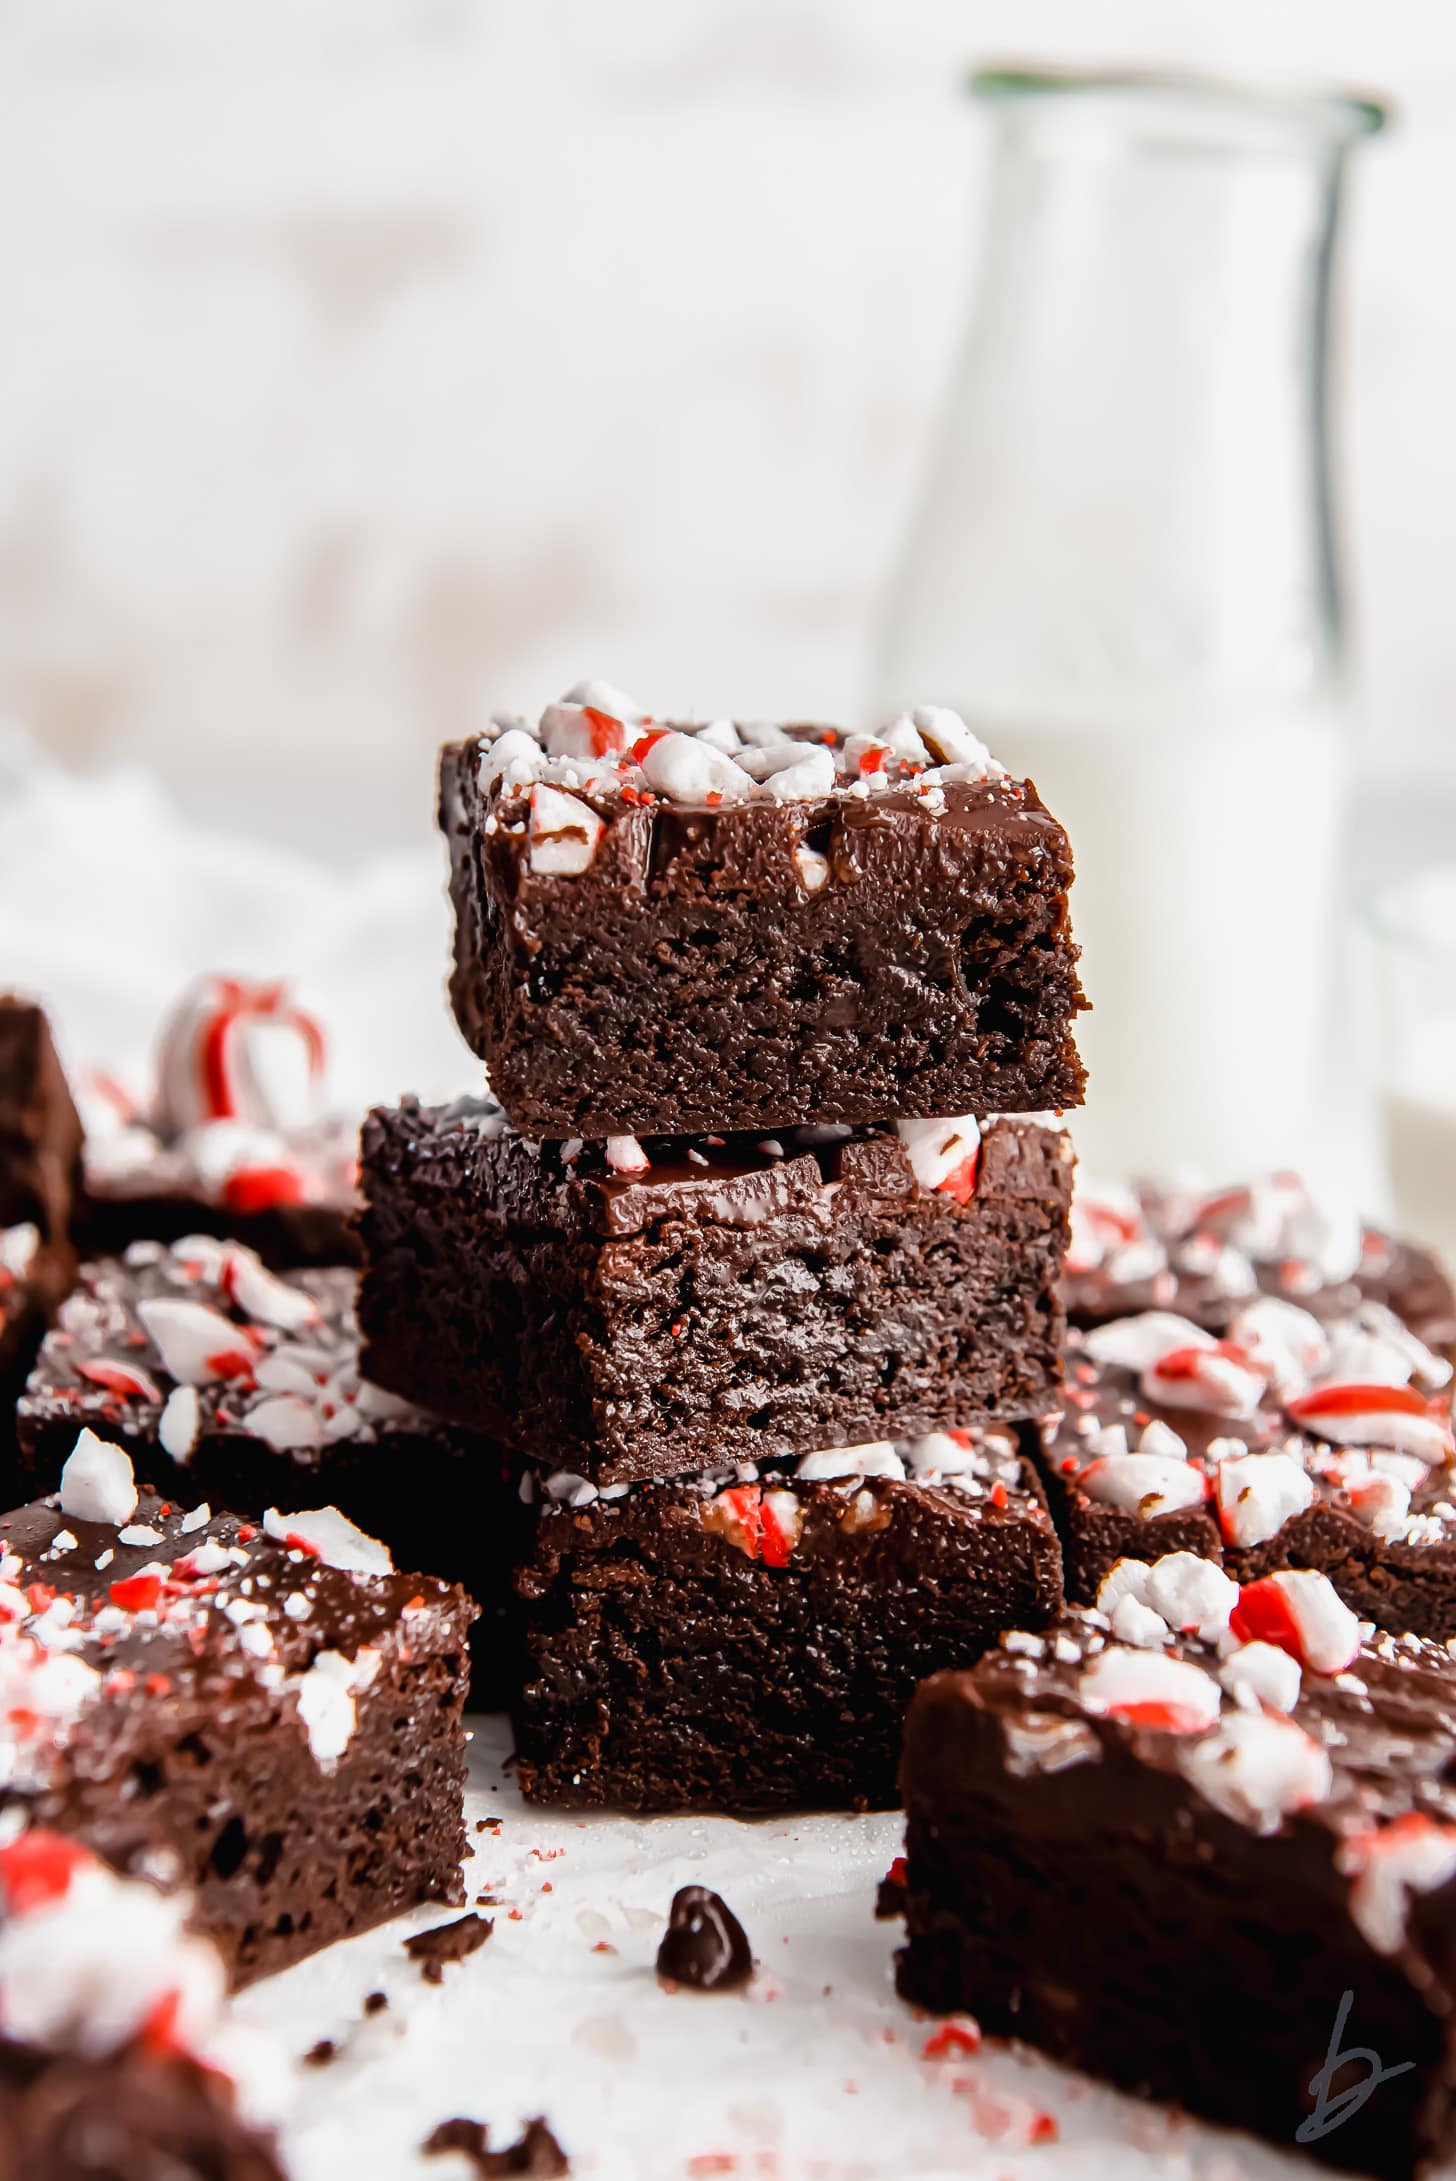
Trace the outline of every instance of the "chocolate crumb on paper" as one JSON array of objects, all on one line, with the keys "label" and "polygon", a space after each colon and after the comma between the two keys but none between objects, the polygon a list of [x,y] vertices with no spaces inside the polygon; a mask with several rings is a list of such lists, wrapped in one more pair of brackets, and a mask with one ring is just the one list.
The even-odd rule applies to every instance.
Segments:
[{"label": "chocolate crumb on paper", "polygon": [[519,2140],[495,2152],[489,2148],[489,2128],[481,2122],[458,2116],[440,2123],[421,2146],[426,2157],[456,2152],[465,2156],[485,2181],[493,2181],[493,2177],[524,2176],[529,2181],[556,2181],[570,2173],[570,2162],[542,2116],[528,2121]]},{"label": "chocolate crumb on paper", "polygon": [[727,1904],[711,1889],[695,1885],[682,1888],[674,1895],[667,1928],[656,1956],[657,1979],[669,1990],[727,1991],[741,1989],[753,1975],[753,1957],[745,1932]]},{"label": "chocolate crumb on paper", "polygon": [[443,1968],[446,1963],[463,1960],[483,1946],[493,1932],[493,1921],[473,1913],[409,1937],[402,1943],[410,1958],[420,1963],[422,1976],[427,1983],[437,1984],[443,1983]]}]

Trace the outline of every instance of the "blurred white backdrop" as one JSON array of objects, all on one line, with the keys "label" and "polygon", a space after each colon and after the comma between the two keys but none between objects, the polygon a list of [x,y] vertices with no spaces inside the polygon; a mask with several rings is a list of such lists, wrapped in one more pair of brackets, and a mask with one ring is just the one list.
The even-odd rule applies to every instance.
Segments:
[{"label": "blurred white backdrop", "polygon": [[1456,628],[1446,596],[1456,537],[1456,300],[1447,241],[1456,185],[1456,18],[1419,0],[1222,0],[1218,8],[1096,0],[565,0],[258,0],[230,9],[166,0],[11,0],[0,32],[0,700],[68,761],[155,760],[188,808],[346,857],[427,831],[432,746],[493,703],[536,703],[583,671],[611,676],[660,706],[851,714],[864,699],[872,631],[964,310],[976,195],[976,126],[960,88],[972,58],[1130,59],[1343,79],[1392,93],[1400,124],[1363,154],[1355,173],[1337,356],[1367,732],[1386,787],[1408,769],[1456,770],[1446,723],[1456,699]]}]

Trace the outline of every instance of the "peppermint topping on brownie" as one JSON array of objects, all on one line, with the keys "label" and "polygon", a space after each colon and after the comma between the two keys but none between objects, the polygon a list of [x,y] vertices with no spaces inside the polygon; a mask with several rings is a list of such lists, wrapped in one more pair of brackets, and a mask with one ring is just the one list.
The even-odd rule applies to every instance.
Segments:
[{"label": "peppermint topping on brownie", "polygon": [[[531,870],[547,875],[578,875],[594,862],[605,826],[598,803],[632,808],[657,803],[707,810],[755,801],[793,803],[898,792],[915,796],[933,814],[946,808],[945,788],[1006,780],[1005,770],[958,714],[937,706],[900,715],[874,734],[846,734],[837,728],[716,719],[703,723],[654,721],[623,693],[589,681],[544,710],[537,722],[498,714],[480,739],[479,783],[493,805],[488,825],[526,831]],[[828,862],[803,843],[795,853],[805,890],[816,892],[830,877]]]},{"label": "peppermint topping on brownie", "polygon": [[[1335,1503],[1385,1544],[1426,1542],[1456,1532],[1451,1475],[1455,1466],[1447,1365],[1380,1306],[1364,1302],[1324,1323],[1284,1298],[1262,1295],[1234,1307],[1222,1340],[1178,1313],[1155,1309],[1104,1324],[1071,1338],[1065,1412],[1050,1451],[1059,1475],[1091,1501],[1146,1520],[1207,1504],[1225,1546],[1250,1551],[1278,1537],[1317,1504]],[[1347,1354],[1386,1377],[1346,1378],[1340,1368]]]},{"label": "peppermint topping on brownie", "polygon": [[1358,1833],[1343,1846],[1340,1867],[1353,1878],[1350,1896],[1351,1915],[1373,1950],[1387,1955],[1397,1952],[1404,1942],[1411,1896],[1436,1890],[1456,1876],[1456,1825],[1438,1822],[1424,1813],[1410,1811],[1382,1829]]},{"label": "peppermint topping on brownie", "polygon": [[203,1430],[247,1434],[280,1453],[309,1454],[342,1439],[370,1442],[381,1428],[430,1427],[422,1412],[360,1377],[354,1274],[345,1270],[315,1270],[279,1279],[242,1245],[191,1235],[172,1245],[134,1243],[124,1259],[87,1265],[46,1339],[25,1402],[27,1414],[92,1419],[118,1432],[155,1430],[164,1450],[182,1466],[192,1458]]}]

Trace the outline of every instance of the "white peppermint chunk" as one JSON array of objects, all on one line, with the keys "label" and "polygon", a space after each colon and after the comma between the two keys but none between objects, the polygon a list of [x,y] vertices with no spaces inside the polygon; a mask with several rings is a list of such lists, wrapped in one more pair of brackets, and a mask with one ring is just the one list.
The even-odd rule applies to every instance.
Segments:
[{"label": "white peppermint chunk", "polygon": [[158,1436],[162,1448],[180,1465],[189,1461],[196,1448],[200,1424],[200,1400],[196,1387],[189,1385],[177,1385],[169,1394],[159,1417]]},{"label": "white peppermint chunk", "polygon": [[1292,1712],[1302,1686],[1302,1671],[1298,1661],[1276,1645],[1261,1641],[1253,1641],[1242,1645],[1225,1659],[1219,1670],[1223,1686],[1241,1708],[1256,1710],[1266,1706],[1281,1712]]},{"label": "white peppermint chunk", "polygon": [[316,1299],[302,1288],[284,1282],[264,1266],[254,1251],[238,1246],[229,1251],[224,1270],[224,1283],[237,1307],[253,1320],[288,1332],[298,1332],[317,1325],[323,1315]]},{"label": "white peppermint chunk", "polygon": [[1187,1443],[1162,1419],[1153,1419],[1143,1428],[1137,1451],[1143,1454],[1157,1455],[1167,1459],[1186,1460],[1188,1456]]},{"label": "white peppermint chunk", "polygon": [[1287,1520],[1304,1511],[1315,1500],[1315,1486],[1300,1461],[1288,1454],[1262,1453],[1221,1461],[1217,1472],[1216,1487],[1220,1521],[1226,1540],[1239,1547],[1257,1545],[1277,1535]]},{"label": "white peppermint chunk", "polygon": [[941,1187],[979,1154],[981,1134],[979,1121],[972,1114],[947,1118],[898,1121],[895,1125],[915,1177],[923,1188],[933,1190]]},{"label": "white peppermint chunk", "polygon": [[355,1664],[336,1651],[321,1651],[296,1682],[296,1701],[313,1756],[323,1766],[332,1766],[344,1752],[356,1731]]},{"label": "white peppermint chunk", "polygon": [[1207,1410],[1236,1420],[1254,1416],[1266,1392],[1263,1373],[1219,1345],[1200,1343],[1191,1348],[1180,1347],[1161,1355],[1141,1372],[1141,1386],[1146,1397],[1163,1405]]},{"label": "white peppermint chunk", "polygon": [[984,777],[1000,775],[1003,770],[992,758],[986,745],[954,710],[938,706],[926,706],[913,709],[911,720],[929,754],[943,765],[954,765],[968,768],[968,776],[974,774]]},{"label": "white peppermint chunk", "polygon": [[904,765],[925,766],[929,764],[932,755],[911,713],[901,713],[880,730],[875,740],[894,758]]},{"label": "white peppermint chunk", "polygon": [[742,747],[737,729],[731,720],[721,719],[709,722],[695,730],[695,739],[726,756],[735,756]]},{"label": "white peppermint chunk", "polygon": [[1169,1642],[1171,1634],[1170,1626],[1161,1615],[1128,1593],[1118,1598],[1108,1616],[1112,1635],[1121,1643],[1149,1649],[1161,1649]]},{"label": "white peppermint chunk", "polygon": [[607,1165],[614,1171],[621,1173],[639,1173],[649,1170],[650,1161],[637,1138],[631,1134],[606,1137],[604,1154]]},{"label": "white peppermint chunk", "polygon": [[138,1301],[137,1316],[158,1351],[166,1371],[177,1382],[196,1386],[208,1384],[220,1378],[251,1374],[252,1348],[242,1330],[210,1307],[191,1300],[155,1296]]},{"label": "white peppermint chunk", "polygon": [[819,852],[799,843],[793,851],[793,859],[800,881],[808,893],[815,893],[822,889],[829,879],[830,869],[828,859]]},{"label": "white peppermint chunk", "polygon": [[1353,1508],[1375,1535],[1388,1542],[1403,1538],[1409,1527],[1411,1499],[1411,1488],[1397,1477],[1372,1469],[1366,1478],[1345,1484]]},{"label": "white peppermint chunk", "polygon": [[563,705],[590,707],[624,722],[639,723],[644,717],[641,707],[620,688],[603,679],[585,678],[576,682],[560,700]]},{"label": "white peppermint chunk", "polygon": [[1092,1498],[1146,1519],[1171,1511],[1201,1505],[1204,1495],[1201,1476],[1186,1462],[1139,1454],[1115,1454],[1096,1459],[1076,1478],[1081,1489]]},{"label": "white peppermint chunk", "polygon": [[1186,1551],[1163,1555],[1149,1567],[1144,1598],[1178,1633],[1196,1633],[1203,1641],[1211,1641],[1225,1632],[1238,1597],[1238,1585],[1211,1561]]},{"label": "white peppermint chunk", "polygon": [[822,744],[803,745],[793,762],[772,771],[762,785],[767,795],[779,802],[815,800],[833,793],[837,778],[835,760],[831,751]]},{"label": "white peppermint chunk", "polygon": [[1421,1813],[1408,1813],[1375,1833],[1355,1838],[1341,1853],[1341,1868],[1355,1875],[1350,1897],[1352,1919],[1376,1953],[1396,1954],[1406,1941],[1410,1894],[1434,1891],[1456,1878],[1456,1827],[1440,1824]]},{"label": "white peppermint chunk", "polygon": [[1215,1346],[1214,1337],[1183,1316],[1163,1311],[1150,1311],[1110,1322],[1085,1334],[1084,1351],[1097,1362],[1141,1372],[1166,1354],[1180,1349]]},{"label": "white peppermint chunk", "polygon": [[649,784],[656,793],[677,804],[705,804],[710,796],[728,804],[745,800],[753,793],[752,782],[740,763],[693,736],[673,730],[657,736],[641,760],[641,768]]},{"label": "white peppermint chunk", "polygon": [[[31,1221],[0,1230],[0,1271],[18,1280],[26,1275],[39,1247],[40,1241],[39,1228]],[[88,1164],[90,1146],[88,1142]]]},{"label": "white peppermint chunk", "polygon": [[600,1496],[598,1487],[589,1480],[570,1472],[556,1472],[545,1478],[544,1489],[549,1499],[576,1508],[591,1504]]},{"label": "white peppermint chunk", "polygon": [[88,1428],[81,1431],[60,1475],[60,1509],[68,1518],[120,1526],[131,1521],[139,1501],[133,1466],[123,1449],[104,1441]]},{"label": "white peppermint chunk", "polygon": [[968,1433],[959,1436],[948,1432],[937,1432],[922,1435],[906,1443],[902,1454],[910,1474],[919,1479],[974,1475],[984,1467],[986,1458]]},{"label": "white peppermint chunk", "polygon": [[325,1566],[366,1575],[384,1575],[394,1571],[389,1549],[357,1527],[333,1507],[286,1514],[270,1508],[265,1514],[263,1527],[267,1536],[285,1542],[292,1536],[303,1540]]},{"label": "white peppermint chunk", "polygon": [[542,777],[547,767],[547,758],[536,738],[520,728],[511,728],[482,747],[478,767],[478,781],[482,793],[488,793],[498,780],[510,786],[533,783]]},{"label": "white peppermint chunk", "polygon": [[1230,1327],[1229,1341],[1246,1352],[1281,1396],[1296,1394],[1320,1376],[1329,1362],[1330,1346],[1326,1330],[1311,1313],[1278,1297],[1261,1296],[1242,1307]]},{"label": "white peppermint chunk", "polygon": [[870,1442],[853,1446],[818,1450],[805,1454],[796,1465],[795,1475],[805,1481],[824,1481],[842,1478],[875,1475],[903,1479],[906,1473],[904,1463],[893,1442]]},{"label": "white peppermint chunk", "polygon": [[1290,1418],[1306,1430],[1336,1444],[1389,1449],[1410,1454],[1434,1467],[1451,1461],[1453,1448],[1449,1420],[1429,1410],[1422,1396],[1405,1386],[1384,1387],[1356,1382],[1329,1382],[1286,1404]]},{"label": "white peppermint chunk", "polygon": [[277,1453],[317,1448],[328,1435],[323,1418],[314,1406],[292,1394],[278,1394],[262,1400],[246,1412],[245,1421],[247,1430]]},{"label": "white peppermint chunk", "polygon": [[1311,1670],[1328,1676],[1342,1672],[1352,1664],[1360,1650],[1360,1624],[1354,1613],[1345,1605],[1327,1576],[1315,1570],[1285,1570],[1268,1577],[1253,1587],[1262,1608],[1268,1599],[1277,1598],[1301,1662]]},{"label": "white peppermint chunk", "polygon": [[583,801],[541,781],[530,790],[529,857],[531,870],[546,875],[580,875],[592,865],[605,822]]},{"label": "white peppermint chunk", "polygon": [[1161,1653],[1108,1646],[1081,1674],[1078,1685],[1079,1702],[1091,1713],[1175,1732],[1201,1732],[1218,1720],[1222,1695],[1218,1683],[1197,1664]]},{"label": "white peppermint chunk", "polygon": [[1223,1718],[1217,1730],[1181,1754],[1183,1772],[1208,1802],[1228,1816],[1264,1835],[1276,1831],[1286,1815],[1328,1799],[1334,1781],[1329,1754],[1291,1719],[1281,1714],[1239,1710]]}]

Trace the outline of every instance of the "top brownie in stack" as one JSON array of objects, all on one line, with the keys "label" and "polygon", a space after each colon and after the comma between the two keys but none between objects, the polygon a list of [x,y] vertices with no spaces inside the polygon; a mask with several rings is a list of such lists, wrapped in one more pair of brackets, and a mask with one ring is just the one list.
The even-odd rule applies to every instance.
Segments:
[{"label": "top brownie in stack", "polygon": [[1010,779],[956,714],[933,707],[902,716],[878,734],[728,720],[681,726],[652,721],[617,691],[585,682],[534,722],[501,719],[486,736],[446,746],[441,767],[440,818],[450,844],[456,929],[452,1001],[461,1032],[488,1064],[494,1092],[523,1133],[548,1138],[750,1130],[790,1124],[1045,1110],[1078,1104],[1085,1080],[1070,1031],[1082,999],[1066,905],[1073,863],[1065,834],[1029,784]]}]

